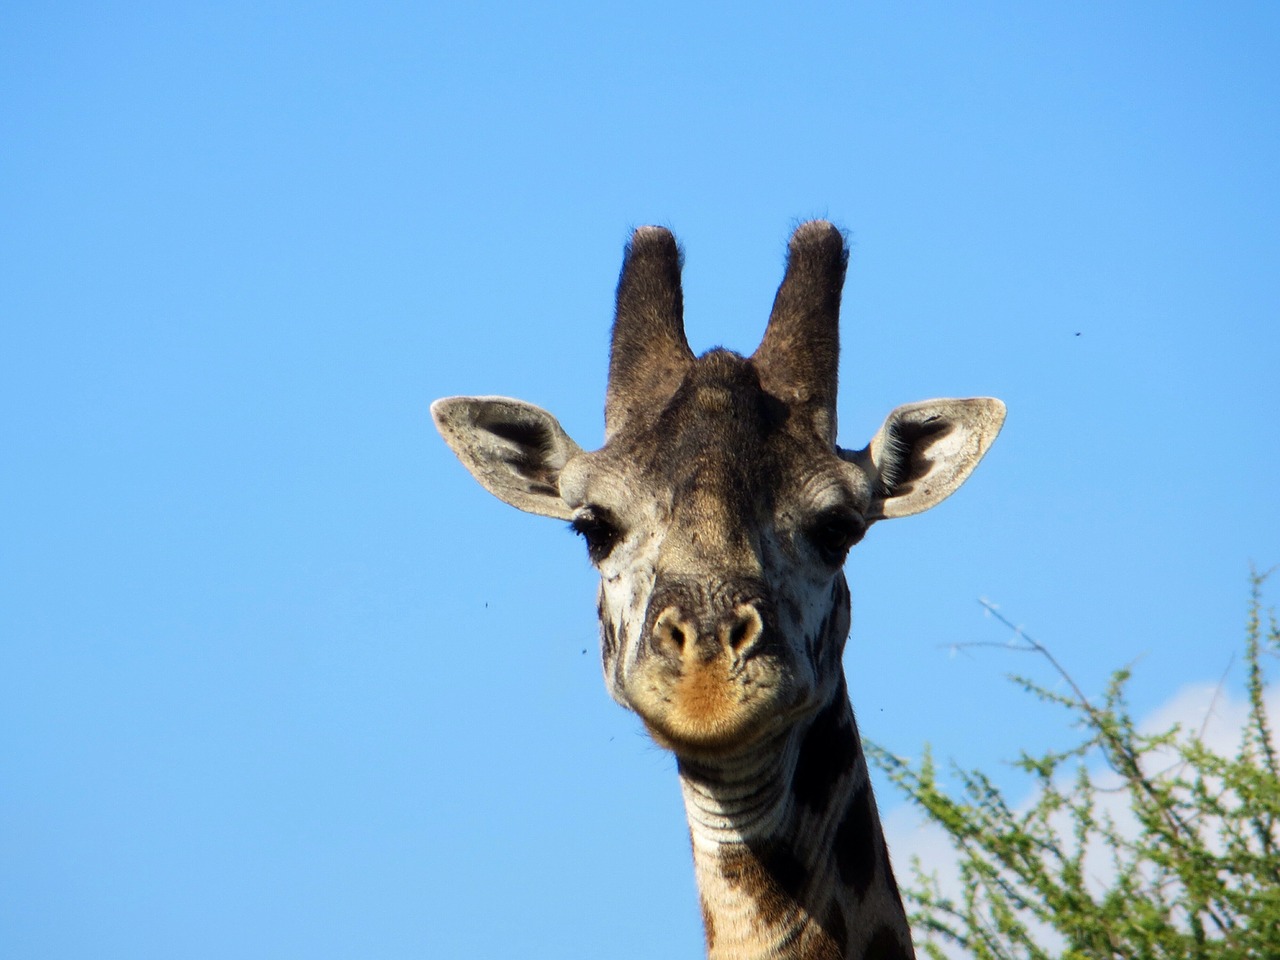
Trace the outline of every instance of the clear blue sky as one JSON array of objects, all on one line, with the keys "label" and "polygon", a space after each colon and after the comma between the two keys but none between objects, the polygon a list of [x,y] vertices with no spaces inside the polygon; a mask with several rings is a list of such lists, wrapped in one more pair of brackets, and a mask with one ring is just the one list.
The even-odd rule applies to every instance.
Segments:
[{"label": "clear blue sky", "polygon": [[686,311],[693,347],[755,348],[796,220],[823,215],[847,228],[854,249],[845,299],[842,442],[861,446],[895,404],[943,395],[995,394],[1010,405],[1006,431],[966,488],[932,513],[875,527],[848,564],[856,615],[846,670],[865,734],[904,754],[922,746],[985,767],[1063,735],[1055,715],[1009,690],[1001,675],[1031,666],[997,650],[950,657],[948,644],[1007,639],[976,601],[985,596],[1047,644],[1095,691],[1113,667],[1139,658],[1134,707],[1148,713],[1189,683],[1218,679],[1238,647],[1250,566],[1280,563],[1280,8],[1273,4],[457,3],[52,3],[9,2],[0,14],[0,485],[0,954],[8,960],[699,956],[701,937],[674,766],[606,696],[598,672],[592,577],[582,546],[558,523],[521,515],[488,496],[465,474],[430,427],[428,402],[455,393],[508,393],[550,408],[584,446],[599,442],[612,290],[628,230],[651,221],[672,226],[686,245]]}]

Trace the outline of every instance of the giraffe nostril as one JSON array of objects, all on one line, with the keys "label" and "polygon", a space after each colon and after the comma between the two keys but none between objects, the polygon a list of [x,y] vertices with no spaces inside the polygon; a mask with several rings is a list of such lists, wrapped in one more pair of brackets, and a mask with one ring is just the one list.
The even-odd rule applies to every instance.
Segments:
[{"label": "giraffe nostril", "polygon": [[708,663],[726,652],[735,658],[743,655],[757,644],[764,633],[764,623],[760,612],[754,603],[744,602],[728,611],[723,609],[700,620],[673,605],[665,608],[655,619],[649,633],[649,643],[654,651],[682,663],[693,658],[699,662]]},{"label": "giraffe nostril", "polygon": [[763,634],[763,622],[759,613],[753,605],[745,604],[735,610],[727,631],[722,632],[721,636],[735,653],[740,653],[754,643]]},{"label": "giraffe nostril", "polygon": [[696,641],[696,634],[681,616],[677,608],[671,607],[663,611],[656,620],[652,628],[652,642],[656,650],[669,657],[682,658],[686,651],[686,647]]}]

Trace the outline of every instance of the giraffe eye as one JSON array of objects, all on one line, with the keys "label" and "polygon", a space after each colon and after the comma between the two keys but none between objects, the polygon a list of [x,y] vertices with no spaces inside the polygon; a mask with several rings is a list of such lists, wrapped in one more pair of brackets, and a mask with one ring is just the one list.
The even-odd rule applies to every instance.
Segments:
[{"label": "giraffe eye", "polygon": [[837,567],[843,563],[850,548],[862,538],[866,529],[865,521],[854,511],[841,507],[825,510],[816,516],[804,532],[824,562]]},{"label": "giraffe eye", "polygon": [[593,563],[598,563],[608,556],[621,536],[620,528],[607,512],[599,508],[589,508],[571,520],[571,528],[586,541],[589,557]]}]

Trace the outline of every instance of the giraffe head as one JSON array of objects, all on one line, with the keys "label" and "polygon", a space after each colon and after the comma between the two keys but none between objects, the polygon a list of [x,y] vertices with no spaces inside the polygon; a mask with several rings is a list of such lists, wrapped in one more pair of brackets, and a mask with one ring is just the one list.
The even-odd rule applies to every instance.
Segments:
[{"label": "giraffe head", "polygon": [[800,225],[791,239],[786,270],[763,341],[749,358],[719,348],[695,358],[683,332],[680,251],[670,231],[640,227],[626,249],[617,295],[607,395],[605,444],[591,453],[579,448],[550,413],[523,402],[499,397],[454,397],[434,403],[435,424],[462,462],[488,491],[521,510],[571,521],[600,574],[599,608],[605,681],[615,700],[639,714],[654,739],[686,758],[726,755],[779,736],[826,704],[842,681],[841,656],[849,625],[848,593],[841,568],[848,552],[873,522],[922,512],[952,493],[976,466],[1002,426],[1005,405],[992,398],[933,400],[897,408],[866,447],[851,451],[836,444],[838,313],[848,254],[841,232],[827,222]]}]

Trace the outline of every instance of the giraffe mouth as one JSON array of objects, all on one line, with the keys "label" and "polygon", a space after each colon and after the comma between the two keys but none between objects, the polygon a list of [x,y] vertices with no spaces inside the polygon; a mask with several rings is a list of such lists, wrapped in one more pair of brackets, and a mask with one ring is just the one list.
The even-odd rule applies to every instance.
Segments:
[{"label": "giraffe mouth", "polygon": [[711,755],[734,751],[768,737],[791,721],[807,698],[789,680],[789,673],[772,656],[757,656],[738,663],[727,652],[709,661],[676,671],[656,665],[632,680],[629,701],[656,743],[680,755]]}]

